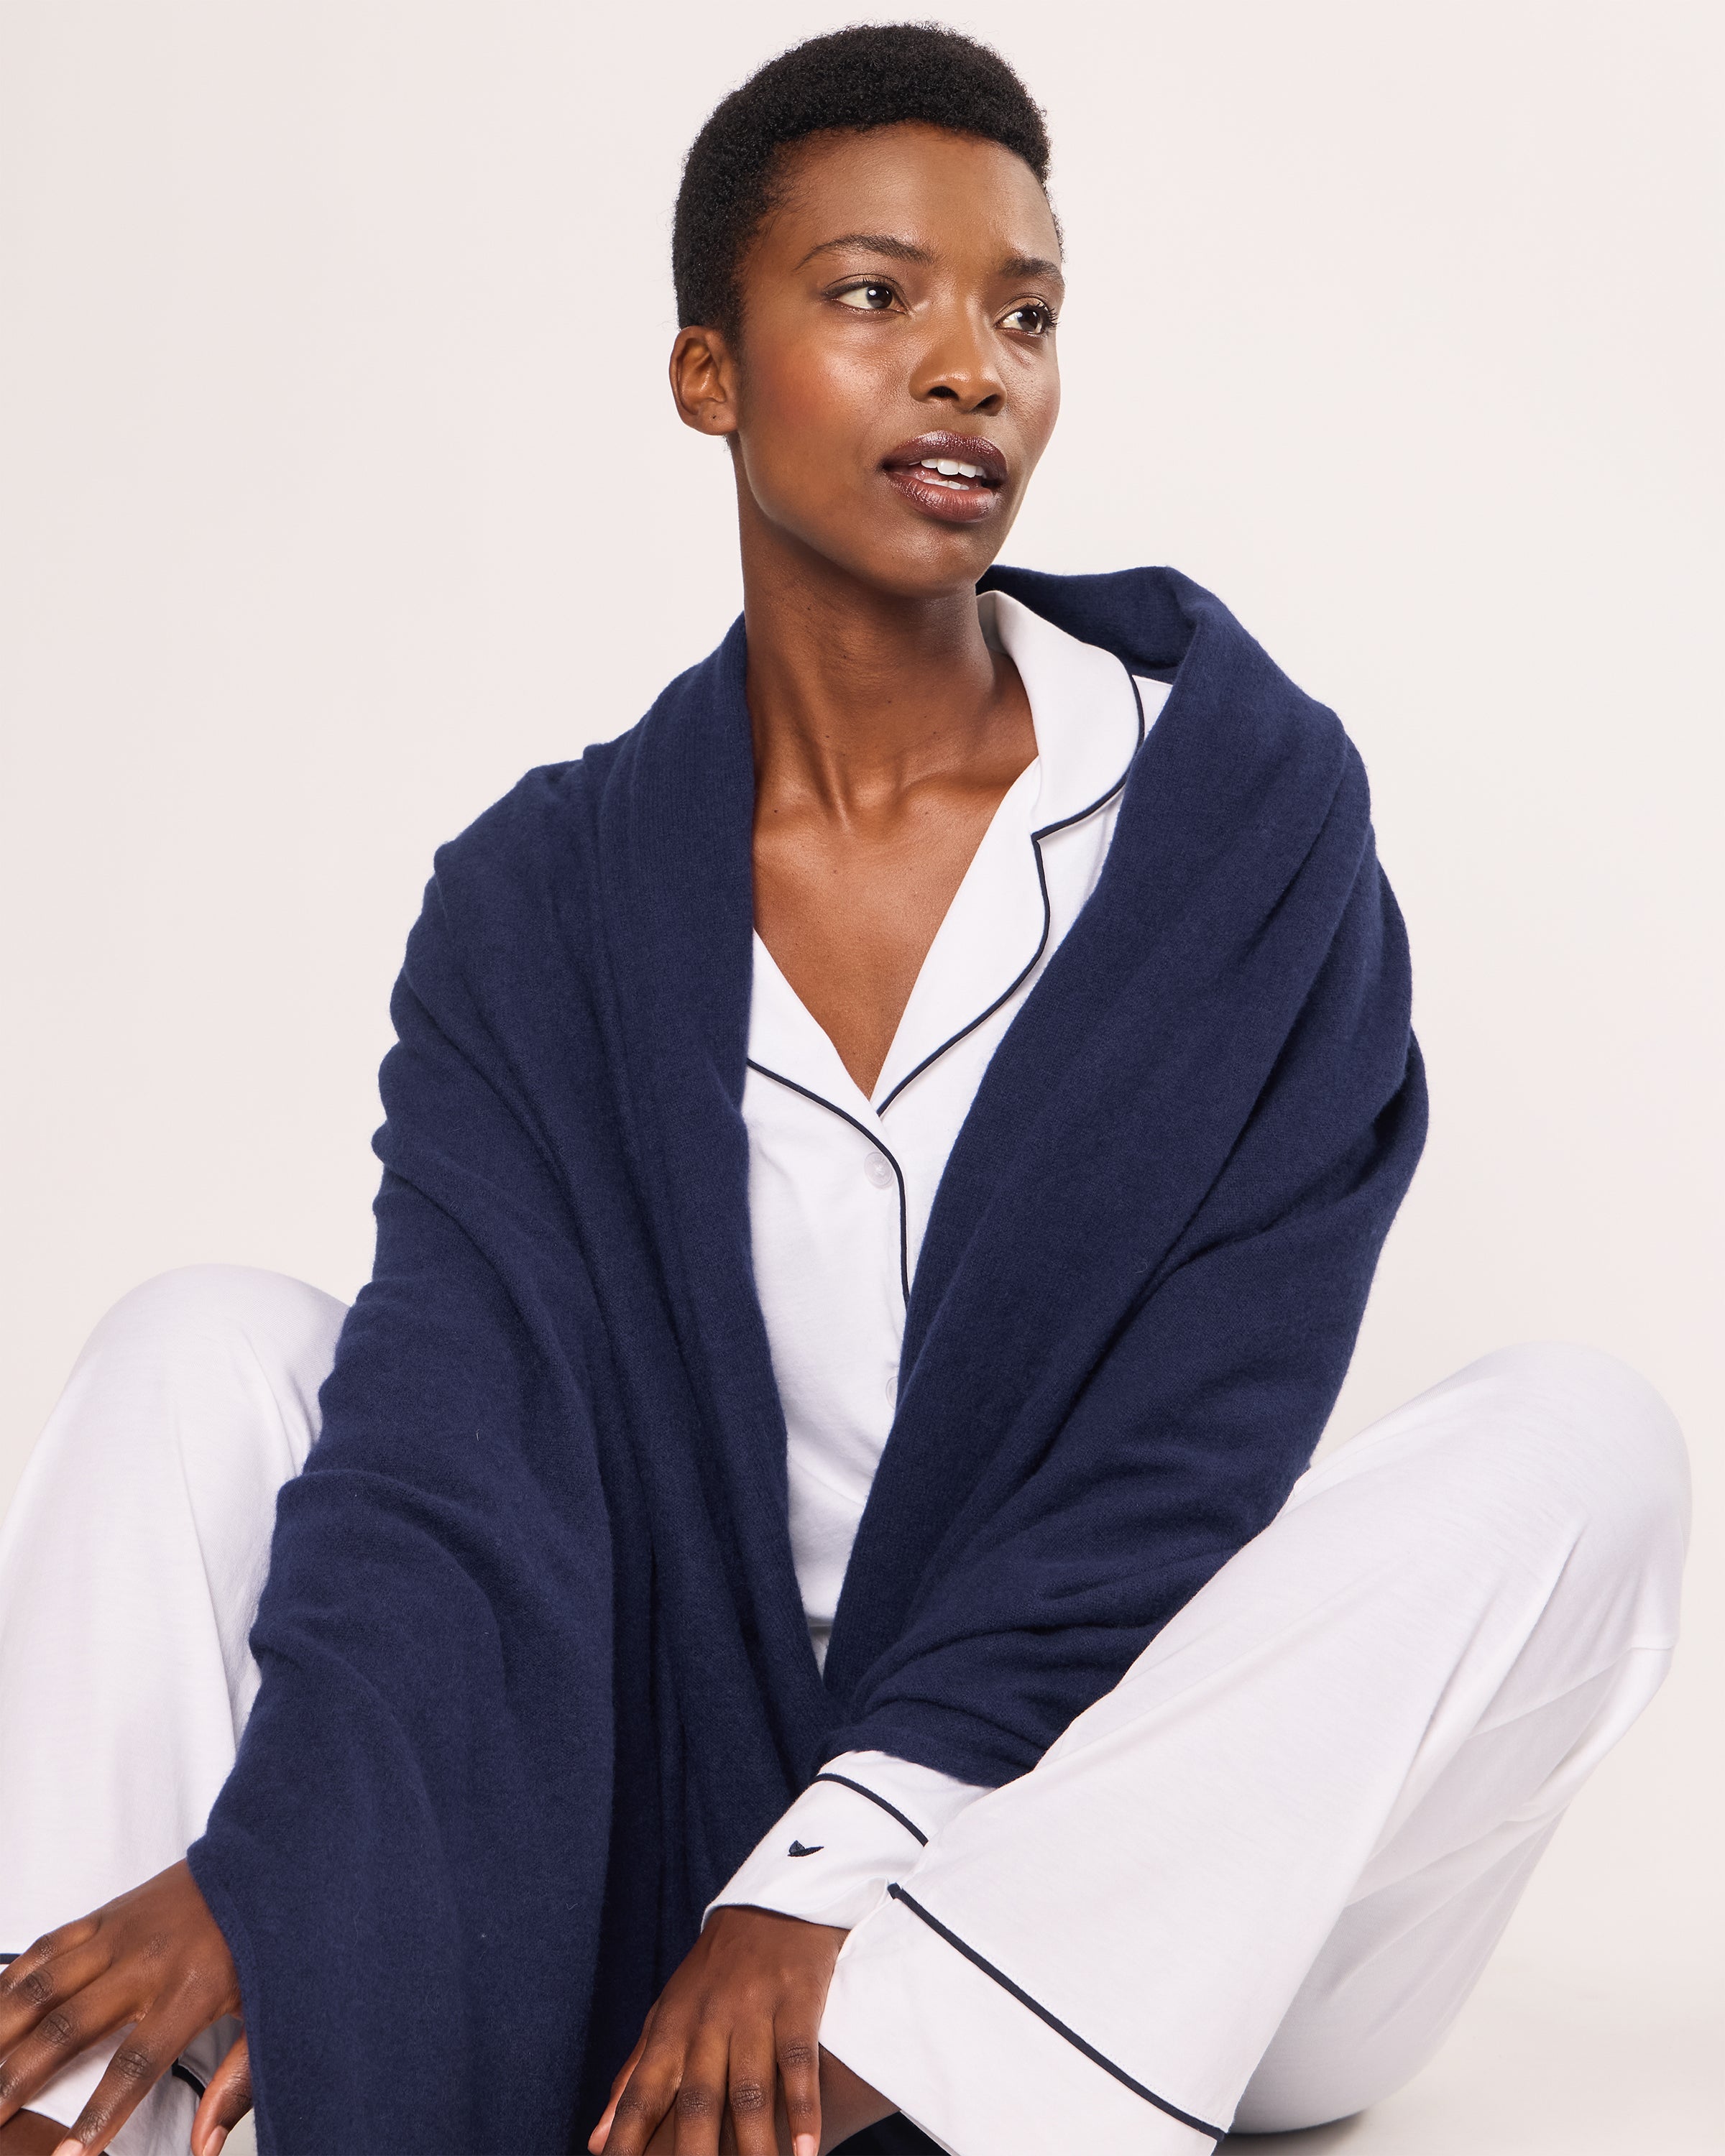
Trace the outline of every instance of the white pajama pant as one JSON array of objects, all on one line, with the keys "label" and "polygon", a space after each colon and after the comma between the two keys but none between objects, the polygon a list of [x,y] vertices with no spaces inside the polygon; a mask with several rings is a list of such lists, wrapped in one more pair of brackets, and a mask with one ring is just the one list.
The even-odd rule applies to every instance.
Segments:
[{"label": "white pajama pant", "polygon": [[[957,2156],[1046,2156],[1050,2149],[1197,2156],[1221,2129],[1282,2131],[1348,2114],[1393,2091],[1430,2056],[1471,1989],[1569,1799],[1658,1687],[1673,1648],[1688,1502],[1683,1445],[1666,1409],[1639,1377],[1606,1355],[1541,1346],[1495,1353],[1375,1424],[1306,1474],[1271,1526],[1231,1560],[1029,1774],[972,1804],[906,1863],[839,1957],[822,2041]],[[275,1491],[304,1462],[343,1307],[311,1287],[267,1273],[213,1267],[169,1275],[129,1295],[96,1328],[0,1529],[0,1948],[11,1952],[174,1861],[197,1835],[231,1762],[259,1678],[245,1642],[265,1568]],[[194,2096],[165,2082],[115,2145],[137,2156],[183,2152]],[[106,2062],[95,2053],[71,2066],[32,2106],[69,2123]],[[207,2073],[231,2030],[187,2056]]]}]

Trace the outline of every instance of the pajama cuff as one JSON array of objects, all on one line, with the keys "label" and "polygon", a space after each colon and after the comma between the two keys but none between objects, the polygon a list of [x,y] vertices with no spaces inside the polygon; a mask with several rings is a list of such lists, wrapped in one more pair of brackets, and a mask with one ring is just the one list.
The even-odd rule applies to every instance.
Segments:
[{"label": "pajama cuff", "polygon": [[1080,2031],[1064,2026],[1012,1974],[988,1963],[906,1887],[894,1881],[870,1917],[853,1930],[839,1958],[820,2027],[820,2045],[881,2092],[952,2156],[1046,2156],[1050,2149],[1131,2150],[1134,2156],[1207,2156],[1222,2130],[1178,2112],[1088,2046]]},{"label": "pajama cuff", "polygon": [[852,1928],[879,1905],[889,1881],[908,1873],[927,1842],[984,1791],[935,1770],[875,1751],[845,1753],[829,1763],[778,1820],[708,1908],[745,1903],[810,1922]]}]

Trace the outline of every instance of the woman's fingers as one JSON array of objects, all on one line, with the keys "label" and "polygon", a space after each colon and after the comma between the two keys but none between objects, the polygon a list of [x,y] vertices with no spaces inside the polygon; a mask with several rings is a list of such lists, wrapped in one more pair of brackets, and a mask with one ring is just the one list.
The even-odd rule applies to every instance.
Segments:
[{"label": "woman's fingers", "polygon": [[111,1959],[96,1938],[94,1922],[88,1919],[40,1939],[0,1974],[0,2125],[10,2119],[60,2066],[129,2017],[126,2012],[113,2012],[105,1995],[100,2006],[92,2005],[91,1989],[102,1985]]},{"label": "woman's fingers", "polygon": [[[779,2156],[775,2111],[778,2062],[773,2032],[764,2022],[751,2034],[729,2037],[722,2023],[715,2021],[684,2040],[667,2030],[650,2048],[643,2044],[588,2145],[606,2156],[640,2156],[674,2142],[676,2156],[718,2156],[734,2148],[737,2156]],[[797,2156],[814,2156],[819,2146],[818,2050],[800,2039],[785,2046],[788,2057],[812,2061],[813,2087],[799,2082],[794,2112],[800,2130],[814,2138]]]},{"label": "woman's fingers", "polygon": [[629,2056],[614,2078],[605,2110],[589,2138],[588,2146],[592,2156],[600,2156],[605,2148],[619,2098],[643,2054],[654,2023],[654,2015],[650,2012],[643,2030]]},{"label": "woman's fingers", "polygon": [[[87,1917],[39,1939],[0,1972],[0,2059],[3,2059],[41,2020],[102,1973],[109,1960],[98,1936],[100,1928],[95,1917]],[[8,2115],[0,2097],[0,2121]]]},{"label": "woman's fingers", "polygon": [[208,2083],[194,2118],[190,2139],[192,2156],[218,2156],[229,2131],[252,2109],[253,2099],[248,2040],[242,2035],[228,2051]]},{"label": "woman's fingers", "polygon": [[821,2112],[818,2008],[813,2015],[783,2015],[775,2032],[777,2051],[776,2064],[782,2087],[794,2156],[819,2156],[821,2133]]},{"label": "woman's fingers", "polygon": [[826,1990],[845,1932],[744,1906],[716,1910],[661,1995],[625,2077],[588,2144],[598,2156],[778,2156],[778,2090],[782,2080],[796,2156],[818,2156],[821,2131],[818,2030]]},{"label": "woman's fingers", "polygon": [[614,2102],[604,2156],[643,2156],[656,2128],[671,2110],[679,2090],[684,2047],[680,2042],[661,2038],[649,2046]]},{"label": "woman's fingers", "polygon": [[721,2136],[728,2107],[730,2043],[728,2032],[722,2024],[701,2025],[683,2064],[675,2097],[675,2156],[719,2156]]},{"label": "woman's fingers", "polygon": [[738,2031],[732,2038],[729,2065],[728,2101],[732,2132],[737,2156],[778,2156],[779,2147],[775,2112],[777,2070],[773,2031],[763,2024]]},{"label": "woman's fingers", "polygon": [[188,2042],[208,2025],[211,2016],[184,1996],[151,2009],[124,2037],[107,2070],[54,2156],[98,2156]]},{"label": "woman's fingers", "polygon": [[238,1978],[224,1938],[182,1860],[91,1914],[45,1936],[0,1976],[0,2124],[74,2054],[118,2029],[126,2029],[113,2060],[57,2156],[81,2150],[92,2156],[105,2145],[187,2042],[240,2005]]},{"label": "woman's fingers", "polygon": [[94,1982],[69,1989],[60,2002],[49,2006],[28,2035],[13,2046],[0,2067],[0,2122],[12,2116],[85,2050],[133,2018],[136,2004],[123,1984],[106,1976]]}]

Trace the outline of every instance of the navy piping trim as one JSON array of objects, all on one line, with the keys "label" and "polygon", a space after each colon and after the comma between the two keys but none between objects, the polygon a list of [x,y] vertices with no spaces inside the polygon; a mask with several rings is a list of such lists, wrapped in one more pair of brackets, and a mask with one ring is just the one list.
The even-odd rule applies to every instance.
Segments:
[{"label": "navy piping trim", "polygon": [[818,1093],[748,1057],[746,1067],[825,1108],[847,1122],[880,1152],[892,1168],[898,1188],[900,1224],[900,1251],[901,1291],[907,1306],[910,1295],[907,1241],[907,1207],[905,1182],[900,1165],[886,1144],[859,1119]]},{"label": "navy piping trim", "polygon": [[1132,754],[1117,781],[1088,806],[1040,828],[1031,834],[1043,908],[1042,930],[1035,949],[1028,963],[1004,991],[982,1012],[934,1050],[899,1081],[880,1103],[875,1112],[882,1116],[907,1086],[967,1035],[978,1028],[1011,999],[1040,960],[1046,947],[1052,919],[1041,845],[1047,838],[1092,816],[1122,790],[1147,732],[1141,690],[1129,667],[1121,661],[1132,690],[1137,711],[1137,737]]},{"label": "navy piping trim", "polygon": [[952,1932],[895,1881],[888,1885],[887,1893],[916,1915],[926,1926],[1092,2062],[1149,2104],[1183,2124],[1219,2143],[1226,2131],[1183,2111],[1143,2086],[1060,2020]]},{"label": "navy piping trim", "polygon": [[[1042,846],[1046,839],[1096,814],[1123,789],[1147,731],[1138,682],[1122,659],[1121,662],[1133,695],[1137,716],[1137,740],[1132,754],[1117,779],[1096,800],[1070,815],[1042,826],[1031,834],[1043,911],[1042,927],[1036,947],[1028,963],[999,997],[929,1054],[891,1089],[874,1111],[881,1116],[911,1083],[1010,1000],[1040,962],[1046,947],[1052,921]],[[747,1067],[834,1113],[864,1136],[889,1162],[897,1182],[899,1196],[901,1281],[902,1296],[908,1307],[911,1289],[908,1265],[906,1195],[903,1175],[896,1159],[880,1137],[857,1118],[815,1091],[747,1057]]]},{"label": "navy piping trim", "polygon": [[0,1966],[8,1965],[21,1957],[17,1952],[0,1952]]},{"label": "navy piping trim", "polygon": [[860,1783],[839,1774],[824,1771],[813,1777],[811,1784],[824,1782],[841,1786],[867,1799],[888,1815],[912,1835],[918,1844],[926,1846],[929,1838],[908,1816],[889,1801]]}]

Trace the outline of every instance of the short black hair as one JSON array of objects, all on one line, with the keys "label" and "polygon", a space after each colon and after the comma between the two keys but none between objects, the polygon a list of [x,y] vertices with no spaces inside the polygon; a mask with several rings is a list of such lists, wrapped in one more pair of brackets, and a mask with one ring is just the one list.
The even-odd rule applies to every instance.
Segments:
[{"label": "short black hair", "polygon": [[740,318],[739,271],[748,245],[776,204],[777,168],[783,150],[814,134],[835,130],[860,131],[916,121],[997,143],[1020,157],[1045,187],[1051,152],[1044,115],[1010,65],[987,45],[937,23],[853,26],[809,39],[778,55],[720,102],[699,132],[685,159],[675,214],[672,257],[679,323],[709,325],[734,334]]}]

